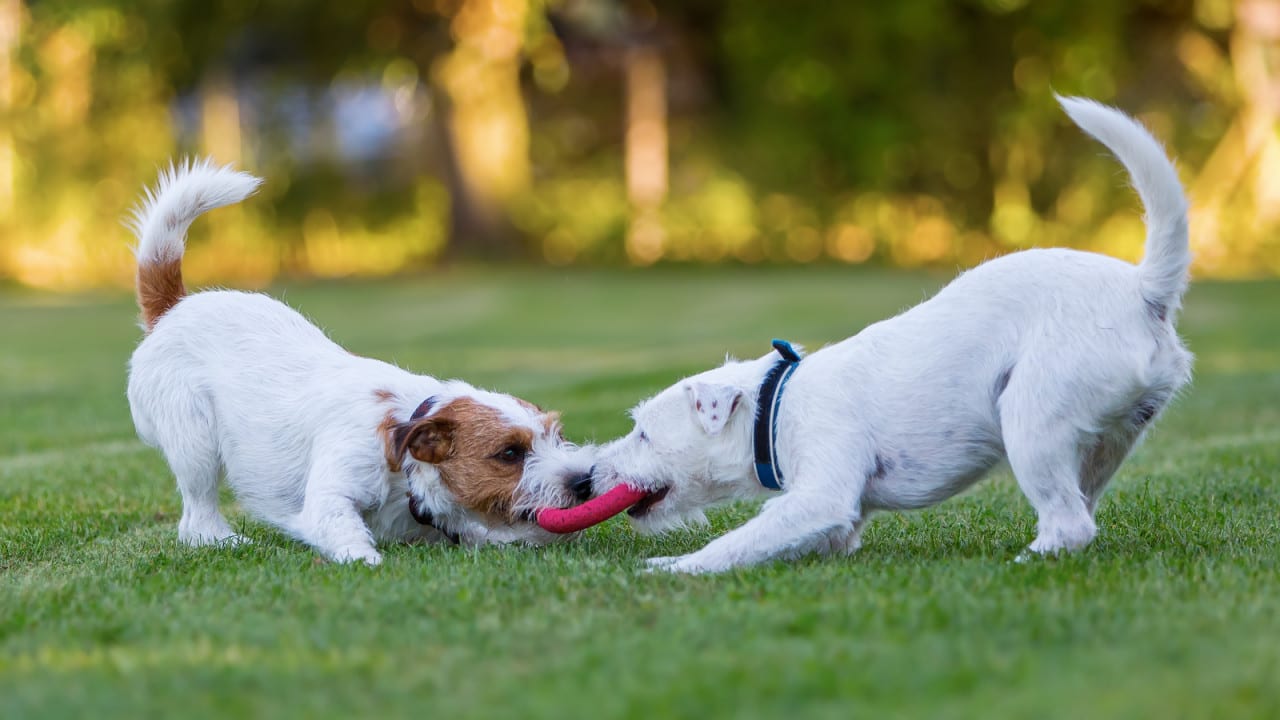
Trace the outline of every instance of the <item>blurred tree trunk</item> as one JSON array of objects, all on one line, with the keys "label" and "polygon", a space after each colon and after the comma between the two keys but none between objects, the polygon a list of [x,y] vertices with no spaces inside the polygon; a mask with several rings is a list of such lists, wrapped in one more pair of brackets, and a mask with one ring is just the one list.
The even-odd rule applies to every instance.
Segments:
[{"label": "blurred tree trunk", "polygon": [[662,56],[658,48],[648,45],[640,45],[631,49],[625,57],[627,109],[625,164],[627,195],[633,213],[626,241],[627,254],[633,263],[650,264],[658,260],[664,252],[665,234],[661,219],[660,210],[668,188],[666,73]]},{"label": "blurred tree trunk", "polygon": [[0,0],[0,277],[10,276],[10,253],[12,249],[12,233],[15,228],[13,220],[16,188],[16,155],[13,135],[11,129],[15,114],[12,66],[18,54],[23,7],[20,0]]},{"label": "blurred tree trunk", "polygon": [[[204,268],[216,277],[236,277],[250,286],[264,286],[279,270],[280,247],[272,245],[266,247],[256,244],[260,237],[249,231],[244,204],[234,204],[201,221],[208,229],[210,240],[201,259]],[[219,164],[235,164],[240,170],[254,165],[253,158],[246,156],[246,149],[252,146],[243,136],[252,128],[243,121],[237,86],[225,71],[218,69],[207,74],[200,88],[201,114],[201,141],[203,153]]]},{"label": "blurred tree trunk", "polygon": [[505,210],[510,201],[530,189],[529,126],[520,85],[520,64],[528,6],[527,0],[465,0],[450,23],[456,47],[436,65],[436,76],[448,99],[447,107],[438,114],[439,135],[449,171],[453,214],[447,255],[455,257],[505,259],[524,254],[517,231],[508,223]]},{"label": "blurred tree trunk", "polygon": [[447,107],[447,102],[438,102],[438,112],[432,113],[432,132],[435,147],[439,149],[450,202],[449,234],[444,251],[445,258],[450,260],[461,259],[498,260],[522,257],[525,252],[516,229],[510,225],[500,204],[492,195],[486,194],[484,187],[478,187],[468,180],[465,155],[460,153],[455,132],[457,119]]},{"label": "blurred tree trunk", "polygon": [[207,77],[201,87],[201,139],[204,152],[219,164],[240,163],[242,148],[240,110],[235,89],[224,73],[214,72]]},{"label": "blurred tree trunk", "polygon": [[16,161],[13,136],[11,130],[14,99],[12,66],[19,44],[22,9],[21,0],[0,0],[0,227],[6,226],[11,218],[14,206]]},{"label": "blurred tree trunk", "polygon": [[1277,121],[1280,116],[1280,75],[1275,70],[1280,54],[1280,4],[1255,0],[1239,0],[1236,5],[1237,31],[1233,34],[1231,44],[1233,63],[1244,103],[1242,113],[1249,158],[1255,164],[1252,190],[1254,197],[1254,220],[1258,230],[1269,230],[1280,217],[1280,179],[1275,168],[1280,162],[1280,144],[1276,138]]},{"label": "blurred tree trunk", "polygon": [[[1257,251],[1258,238],[1272,231],[1280,217],[1280,177],[1275,169],[1280,161],[1280,144],[1275,137],[1280,115],[1280,78],[1274,70],[1280,54],[1280,5],[1262,0],[1237,0],[1234,6],[1236,21],[1229,40],[1229,58],[1240,106],[1233,121],[1200,170],[1189,190],[1196,209],[1192,217],[1192,238],[1198,264],[1211,270],[1219,269],[1233,257],[1244,257]],[[1229,217],[1242,194],[1252,195],[1252,232],[1242,234],[1230,224]]]}]

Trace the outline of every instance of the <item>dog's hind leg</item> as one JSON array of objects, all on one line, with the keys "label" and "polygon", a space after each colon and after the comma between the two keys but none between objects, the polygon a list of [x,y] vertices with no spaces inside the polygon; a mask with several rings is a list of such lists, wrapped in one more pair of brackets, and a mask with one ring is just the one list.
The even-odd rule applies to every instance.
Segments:
[{"label": "dog's hind leg", "polygon": [[1002,434],[1009,463],[1020,487],[1038,514],[1038,533],[1028,550],[1041,555],[1078,549],[1090,543],[1096,534],[1096,526],[1082,487],[1082,470],[1087,439],[1079,424],[1068,415],[1046,410],[1045,397],[1035,395],[1028,387],[1015,388],[1012,384],[1000,399],[1000,411]]},{"label": "dog's hind leg", "polygon": [[1111,479],[1140,437],[1142,433],[1126,429],[1102,435],[1096,439],[1092,447],[1086,451],[1081,470],[1081,488],[1087,507],[1091,513],[1095,512],[1098,500]]},{"label": "dog's hind leg", "polygon": [[132,416],[140,436],[148,444],[161,450],[174,474],[182,499],[182,513],[178,527],[178,539],[187,545],[196,546],[249,541],[233,531],[218,508],[218,482],[222,466],[212,410],[207,400],[189,388],[179,387],[160,394],[155,388],[167,385],[157,381],[149,364],[132,370],[128,392]]},{"label": "dog's hind leg", "polygon": [[220,468],[216,456],[202,461],[191,458],[185,458],[179,462],[170,459],[170,464],[175,474],[183,501],[183,509],[178,530],[179,540],[191,546],[248,543],[248,539],[234,532],[220,511],[218,505],[218,476]]},{"label": "dog's hind leg", "polygon": [[1091,512],[1096,511],[1096,503],[1114,474],[1168,402],[1169,392],[1152,391],[1146,393],[1130,407],[1122,408],[1120,417],[1111,421],[1106,430],[1098,435],[1086,453],[1081,471],[1081,489]]},{"label": "dog's hind leg", "polygon": [[218,501],[218,483],[221,465],[211,420],[202,412],[187,417],[184,428],[172,424],[164,426],[161,447],[175,476],[182,497],[183,509],[178,528],[179,541],[192,546],[249,542],[246,538],[234,532],[220,511]]}]

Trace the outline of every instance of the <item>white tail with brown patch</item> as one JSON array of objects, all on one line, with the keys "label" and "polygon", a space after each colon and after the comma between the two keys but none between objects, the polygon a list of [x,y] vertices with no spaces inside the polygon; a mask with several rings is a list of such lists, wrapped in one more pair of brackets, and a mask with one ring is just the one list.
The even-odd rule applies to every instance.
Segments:
[{"label": "white tail with brown patch", "polygon": [[144,328],[149,332],[158,320],[185,296],[181,266],[187,230],[196,218],[207,211],[241,201],[253,193],[261,183],[261,179],[225,166],[216,166],[210,158],[190,160],[162,171],[154,189],[147,189],[139,207],[134,210],[130,224],[138,242],[134,252],[138,262],[137,293]]}]

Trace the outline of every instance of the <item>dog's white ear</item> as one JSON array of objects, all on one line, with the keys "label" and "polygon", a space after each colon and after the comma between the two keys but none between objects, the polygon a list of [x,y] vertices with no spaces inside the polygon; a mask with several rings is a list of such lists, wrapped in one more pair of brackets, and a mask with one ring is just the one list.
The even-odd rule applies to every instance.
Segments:
[{"label": "dog's white ear", "polygon": [[695,382],[684,386],[693,409],[706,433],[712,436],[718,435],[725,427],[730,417],[740,404],[743,394],[740,389],[729,385],[712,384],[700,382]]}]

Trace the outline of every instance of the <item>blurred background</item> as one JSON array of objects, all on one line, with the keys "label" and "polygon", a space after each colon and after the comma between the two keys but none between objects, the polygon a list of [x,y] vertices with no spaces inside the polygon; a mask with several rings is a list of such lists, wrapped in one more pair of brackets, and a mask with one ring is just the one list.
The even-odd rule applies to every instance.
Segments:
[{"label": "blurred background", "polygon": [[158,0],[0,0],[0,281],[53,289],[129,285],[133,269],[122,217],[170,158],[204,154],[267,178],[259,197],[198,222],[185,270],[194,284],[264,285],[279,277],[375,276],[419,270],[455,261],[599,265],[809,263],[956,267],[1027,246],[1072,246],[1136,260],[1144,238],[1140,213],[1117,165],[1066,121],[1051,93],[1083,94],[1137,114],[1176,154],[1193,203],[1193,239],[1200,278],[1280,274],[1280,141],[1280,4],[1271,0],[913,0],[842,2],[591,0],[229,0],[212,4]]}]

